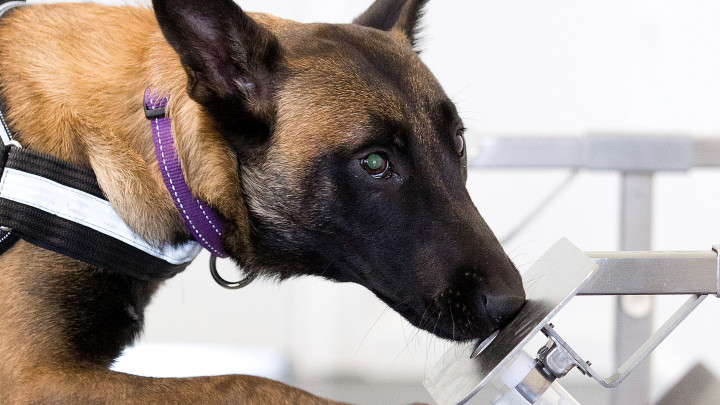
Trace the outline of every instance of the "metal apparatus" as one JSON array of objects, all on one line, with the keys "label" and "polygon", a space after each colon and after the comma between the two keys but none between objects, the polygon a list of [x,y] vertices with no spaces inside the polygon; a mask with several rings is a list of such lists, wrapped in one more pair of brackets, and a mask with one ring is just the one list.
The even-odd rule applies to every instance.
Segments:
[{"label": "metal apparatus", "polygon": [[[571,183],[578,171],[616,171],[620,176],[620,189],[619,248],[625,251],[651,251],[651,237],[653,202],[653,187],[655,174],[665,172],[686,172],[695,168],[720,168],[720,141],[716,138],[698,138],[680,134],[622,133],[591,133],[583,136],[563,137],[484,136],[480,139],[469,139],[480,142],[469,142],[469,166],[478,169],[569,169],[571,173],[566,180],[531,212],[504,240],[509,239],[516,235],[550,204],[559,191]],[[634,352],[653,332],[654,296],[617,296],[616,301],[614,356],[615,364],[620,364]],[[651,375],[649,362],[645,362],[623,385],[612,391],[612,403],[621,404],[648,405],[650,401],[650,389]]]},{"label": "metal apparatus", "polygon": [[[708,252],[632,252],[584,253],[563,238],[547,251],[523,276],[528,302],[518,316],[507,326],[483,342],[453,346],[426,376],[425,386],[438,404],[462,404],[473,398],[484,404],[504,405],[517,404],[578,404],[556,381],[575,368],[607,388],[617,387],[709,294],[718,295],[720,291],[720,264],[717,247]],[[576,295],[631,295],[684,294],[691,296],[654,334],[609,377],[601,377],[555,330],[550,321],[565,304]],[[537,333],[543,333],[548,339],[546,344],[540,347],[535,357],[528,356],[523,350]]]}]

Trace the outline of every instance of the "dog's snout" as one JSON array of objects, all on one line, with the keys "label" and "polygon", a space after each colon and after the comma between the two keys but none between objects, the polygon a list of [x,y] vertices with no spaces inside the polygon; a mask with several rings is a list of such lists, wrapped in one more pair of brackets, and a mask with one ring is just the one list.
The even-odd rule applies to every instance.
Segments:
[{"label": "dog's snout", "polygon": [[462,285],[466,294],[469,306],[480,316],[486,319],[492,329],[502,328],[512,321],[522,308],[527,300],[521,277],[514,265],[504,254],[489,271],[479,272],[476,267],[471,271],[464,271],[465,278],[456,280],[457,285]]},{"label": "dog's snout", "polygon": [[501,293],[480,294],[480,299],[485,301],[481,303],[484,307],[487,315],[493,322],[497,328],[501,328],[508,324],[522,308],[526,301],[524,292],[522,293],[515,292],[511,293],[505,292]]}]

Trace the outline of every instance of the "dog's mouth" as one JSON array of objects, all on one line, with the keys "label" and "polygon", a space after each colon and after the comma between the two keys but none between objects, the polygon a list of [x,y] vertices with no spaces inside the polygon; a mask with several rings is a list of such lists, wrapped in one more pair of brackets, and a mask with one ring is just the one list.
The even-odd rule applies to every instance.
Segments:
[{"label": "dog's mouth", "polygon": [[507,322],[502,319],[492,319],[483,312],[474,311],[454,293],[450,291],[439,295],[424,306],[414,307],[406,303],[392,303],[376,293],[385,302],[414,326],[440,338],[456,341],[463,341],[479,339],[485,339]]}]

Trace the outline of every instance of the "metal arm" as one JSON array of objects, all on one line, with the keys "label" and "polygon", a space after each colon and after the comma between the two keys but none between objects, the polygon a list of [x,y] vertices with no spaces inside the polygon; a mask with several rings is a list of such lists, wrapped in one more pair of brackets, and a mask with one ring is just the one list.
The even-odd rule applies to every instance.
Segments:
[{"label": "metal arm", "polygon": [[674,295],[679,294],[720,295],[720,261],[718,257],[718,247],[714,246],[713,250],[689,252],[591,252],[586,254],[599,266],[597,274],[581,289],[578,295]]},{"label": "metal arm", "polygon": [[706,295],[693,295],[629,358],[609,377],[605,378],[601,376],[591,367],[589,362],[584,361],[555,331],[550,325],[543,328],[543,333],[563,348],[571,356],[579,370],[585,374],[591,376],[603,386],[607,388],[613,388],[619,385],[688,315],[708,296]]}]

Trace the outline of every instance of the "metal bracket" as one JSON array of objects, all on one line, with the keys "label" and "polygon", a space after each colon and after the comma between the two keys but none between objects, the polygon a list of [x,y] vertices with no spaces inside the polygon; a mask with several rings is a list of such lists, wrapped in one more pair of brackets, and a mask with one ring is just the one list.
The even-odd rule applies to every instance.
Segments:
[{"label": "metal bracket", "polygon": [[554,341],[572,356],[578,369],[585,374],[591,376],[603,386],[607,388],[613,388],[619,385],[688,315],[708,296],[706,295],[693,295],[629,358],[620,366],[616,372],[609,377],[605,378],[601,376],[580,356],[560,337],[551,325],[545,326],[542,330],[545,335]]}]

